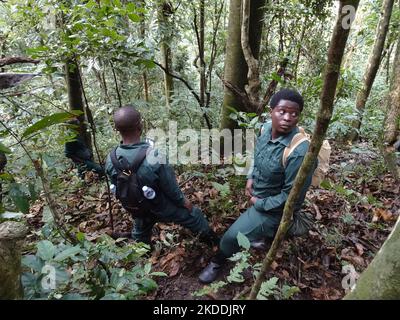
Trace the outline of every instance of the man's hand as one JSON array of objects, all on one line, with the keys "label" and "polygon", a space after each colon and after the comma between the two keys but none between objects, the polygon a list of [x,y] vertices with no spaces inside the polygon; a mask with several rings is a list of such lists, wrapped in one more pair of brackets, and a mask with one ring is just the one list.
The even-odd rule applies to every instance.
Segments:
[{"label": "man's hand", "polygon": [[248,179],[246,185],[245,192],[246,196],[251,197],[252,197],[253,189],[252,187],[253,183],[253,179]]},{"label": "man's hand", "polygon": [[187,199],[185,197],[184,207],[186,208],[191,212],[193,208],[193,206],[191,202]]},{"label": "man's hand", "polygon": [[250,199],[250,203],[253,205],[255,205],[256,201],[260,199],[259,198],[252,196]]}]

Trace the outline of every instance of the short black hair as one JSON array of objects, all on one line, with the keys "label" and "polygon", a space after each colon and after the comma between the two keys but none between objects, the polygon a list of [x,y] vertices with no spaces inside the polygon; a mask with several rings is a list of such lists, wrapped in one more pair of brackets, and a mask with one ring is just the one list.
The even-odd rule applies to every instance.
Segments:
[{"label": "short black hair", "polygon": [[304,103],[303,97],[300,94],[300,93],[295,90],[286,88],[282,89],[273,95],[271,99],[270,104],[271,109],[272,109],[277,106],[280,100],[288,100],[294,102],[298,104],[300,109],[300,113],[303,109]]}]

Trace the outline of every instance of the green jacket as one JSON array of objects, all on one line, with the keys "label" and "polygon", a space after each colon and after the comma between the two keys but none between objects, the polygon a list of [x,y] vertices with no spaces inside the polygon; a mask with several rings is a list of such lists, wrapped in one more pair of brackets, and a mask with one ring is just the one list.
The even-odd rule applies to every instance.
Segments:
[{"label": "green jacket", "polygon": [[[264,130],[262,135],[257,140],[254,156],[254,167],[247,177],[253,179],[253,195],[261,199],[256,201],[254,206],[256,210],[271,213],[282,214],[284,206],[294,182],[296,176],[309,146],[309,142],[305,141],[298,146],[291,154],[288,158],[286,168],[283,167],[282,163],[283,151],[290,143],[294,135],[299,131],[297,127],[292,130],[288,135],[272,140],[271,136],[272,122],[267,122],[264,126]],[[307,191],[311,183],[313,171],[308,175],[306,182],[301,191],[300,196],[295,205],[295,212],[300,210],[304,200]]]},{"label": "green jacket", "polygon": [[[155,189],[157,196],[157,206],[156,211],[158,211],[164,215],[170,215],[174,213],[178,207],[183,207],[184,201],[184,196],[178,185],[173,168],[168,163],[164,164],[163,158],[156,149],[152,149],[147,155],[138,170],[137,175],[141,184],[151,186]],[[126,158],[128,162],[132,163],[138,152],[141,147],[147,147],[150,145],[145,142],[139,142],[141,143],[125,145],[121,144],[117,149],[117,158],[122,156]],[[109,154],[106,161],[106,172],[111,179],[112,183],[116,184],[117,173],[113,166]]]}]

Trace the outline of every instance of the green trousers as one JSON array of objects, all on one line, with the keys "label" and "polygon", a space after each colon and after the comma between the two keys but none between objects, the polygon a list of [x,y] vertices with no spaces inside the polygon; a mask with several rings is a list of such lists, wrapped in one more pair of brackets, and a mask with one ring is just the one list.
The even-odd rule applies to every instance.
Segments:
[{"label": "green trousers", "polygon": [[279,225],[281,218],[281,214],[269,214],[258,211],[252,206],[243,213],[239,217],[230,227],[223,236],[220,243],[220,249],[225,257],[231,257],[232,255],[240,250],[237,239],[238,232],[240,232],[246,236],[250,241],[269,238],[273,238]]},{"label": "green trousers", "polygon": [[149,214],[149,216],[145,218],[135,218],[134,227],[132,231],[132,238],[139,242],[150,243],[152,233],[152,229],[155,223],[160,222],[168,223],[170,222],[175,223],[187,228],[193,233],[205,237],[212,233],[208,223],[208,222],[200,209],[194,206],[191,212],[187,209],[183,207],[176,207],[172,214],[167,215],[161,212],[156,214]]},{"label": "green trousers", "polygon": [[[277,213],[273,214],[259,211],[252,206],[239,217],[224,234],[220,243],[220,250],[225,257],[231,257],[232,255],[240,250],[237,239],[238,232],[240,232],[246,236],[250,241],[252,241],[263,239],[273,239],[279,226],[282,217],[282,213],[278,214]],[[293,221],[288,231],[288,236],[301,236],[308,233],[308,230],[312,229],[313,221],[309,214],[302,212],[295,213]]]}]

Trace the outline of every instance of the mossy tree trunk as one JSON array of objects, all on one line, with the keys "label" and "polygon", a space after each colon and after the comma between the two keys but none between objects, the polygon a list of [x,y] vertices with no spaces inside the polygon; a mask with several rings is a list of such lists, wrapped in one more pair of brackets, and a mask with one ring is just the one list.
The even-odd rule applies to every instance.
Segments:
[{"label": "mossy tree trunk", "polygon": [[345,296],[344,300],[363,300],[372,299],[379,300],[400,299],[400,219],[398,219],[395,227],[375,257],[366,269],[362,273],[356,284],[355,288]]},{"label": "mossy tree trunk", "polygon": [[26,237],[27,229],[23,223],[11,221],[0,223],[0,300],[23,299],[23,289],[21,283],[21,252],[22,240]]},{"label": "mossy tree trunk", "polygon": [[359,0],[345,0],[340,2],[338,18],[333,33],[330,43],[327,62],[324,75],[324,83],[320,99],[320,106],[315,127],[309,149],[299,170],[285,205],[282,218],[277,232],[269,251],[264,259],[260,272],[254,284],[249,297],[251,299],[256,299],[262,283],[266,274],[275,258],[278,250],[288,230],[293,217],[294,205],[299,195],[307,177],[317,159],[321,147],[333,112],[333,104],[342,60],[350,29],[350,25],[346,28],[343,27],[343,21],[348,19],[348,12],[342,12],[343,7],[347,5],[353,6],[356,10],[358,6]]}]

